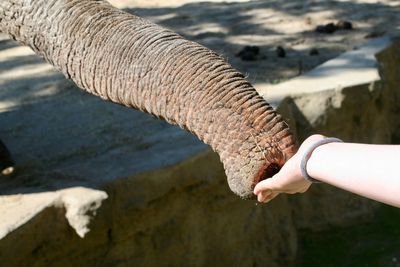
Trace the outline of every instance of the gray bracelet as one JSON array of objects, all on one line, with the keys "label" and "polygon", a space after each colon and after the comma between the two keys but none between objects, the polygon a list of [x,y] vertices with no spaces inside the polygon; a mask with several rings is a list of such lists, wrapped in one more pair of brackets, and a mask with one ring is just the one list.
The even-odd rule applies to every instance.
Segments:
[{"label": "gray bracelet", "polygon": [[307,164],[314,150],[318,147],[325,144],[336,142],[343,142],[343,141],[337,138],[329,137],[330,138],[325,138],[315,143],[307,149],[302,158],[300,166],[302,176],[308,181],[312,182],[313,183],[321,183],[321,182],[311,177],[307,172]]}]

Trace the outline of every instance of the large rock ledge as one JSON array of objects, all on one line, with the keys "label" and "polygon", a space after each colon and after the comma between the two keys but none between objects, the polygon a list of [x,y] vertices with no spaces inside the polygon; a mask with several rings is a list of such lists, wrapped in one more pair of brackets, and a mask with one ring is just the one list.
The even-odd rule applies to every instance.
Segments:
[{"label": "large rock ledge", "polygon": [[397,117],[400,74],[399,65],[399,39],[389,37],[376,39],[353,51],[345,53],[338,57],[323,64],[302,76],[274,86],[262,85],[257,87],[260,94],[268,101],[277,107],[291,125],[301,141],[311,133],[317,132],[340,137],[347,141],[351,141],[375,143],[387,143],[398,142],[393,139],[399,129],[396,117]]},{"label": "large rock ledge", "polygon": [[[61,206],[57,205],[44,209],[29,221],[4,237],[0,243],[0,258],[6,260],[9,266],[70,266],[76,264],[87,266],[124,266],[128,265],[153,266],[206,266],[214,264],[224,266],[244,266],[253,265],[284,266],[295,260],[297,246],[297,227],[325,227],[329,225],[347,224],[353,220],[369,215],[372,204],[368,201],[325,186],[316,189],[306,196],[291,201],[285,196],[280,197],[268,206],[257,205],[252,201],[242,201],[232,194],[227,187],[223,169],[217,156],[212,152],[205,152],[197,156],[171,167],[112,182],[102,188],[109,195],[90,224],[90,232],[82,239],[73,231],[65,217],[66,210]],[[81,205],[87,207],[86,202]]]},{"label": "large rock ledge", "polygon": [[50,192],[25,194],[21,194],[9,196],[0,196],[0,212],[2,215],[2,219],[0,222],[0,240],[29,221],[47,208],[65,208],[66,211],[65,216],[71,227],[73,227],[79,236],[84,237],[89,230],[88,226],[93,215],[95,215],[97,210],[101,205],[103,200],[107,198],[106,192],[80,187],[76,187]]},{"label": "large rock ledge", "polygon": [[[316,185],[308,194],[292,196],[282,195],[268,205],[258,205],[253,201],[240,200],[229,191],[222,167],[217,156],[189,135],[178,129],[152,119],[142,114],[116,107],[71,89],[71,85],[43,66],[37,82],[30,86],[11,79],[3,83],[0,92],[0,126],[0,134],[12,150],[19,165],[19,170],[14,177],[0,179],[0,210],[2,217],[0,224],[0,262],[8,266],[180,266],[288,266],[295,260],[298,243],[297,230],[302,229],[319,230],[334,225],[346,225],[371,216],[379,204],[325,185]],[[317,83],[301,81],[305,76],[278,86],[287,86],[287,90],[274,91],[274,102],[287,119],[300,139],[315,131],[349,140],[378,143],[398,142],[400,121],[395,115],[398,109],[398,85],[400,81],[400,42],[386,39],[378,41],[356,51],[365,61],[365,68],[371,69],[355,83],[332,86],[332,76],[346,74],[356,57],[350,56],[346,62]],[[260,86],[260,92],[268,99],[273,89]],[[48,137],[42,137],[41,127],[48,129]],[[0,74],[4,76],[11,71],[18,72],[18,66]],[[0,53],[0,60],[13,62]],[[23,51],[11,44],[11,49]],[[31,56],[30,52],[23,50],[26,55]],[[30,81],[33,77],[22,77]]]}]

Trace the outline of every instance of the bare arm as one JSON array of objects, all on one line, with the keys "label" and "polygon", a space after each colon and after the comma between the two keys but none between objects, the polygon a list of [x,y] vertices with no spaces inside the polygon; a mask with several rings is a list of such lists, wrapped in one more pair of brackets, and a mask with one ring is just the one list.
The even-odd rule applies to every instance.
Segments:
[{"label": "bare arm", "polygon": [[[310,158],[307,165],[307,171],[310,176],[316,179],[362,196],[370,198],[393,206],[400,207],[400,146],[396,145],[373,145],[349,143],[330,143],[320,146],[315,149]],[[268,202],[280,193],[294,193],[305,192],[310,187],[311,183],[305,180],[301,175],[300,166],[300,162],[305,150],[312,144],[324,137],[317,135],[313,135],[303,142],[299,150],[283,167],[280,172],[271,178],[260,182],[255,187],[254,192],[260,202]]]}]

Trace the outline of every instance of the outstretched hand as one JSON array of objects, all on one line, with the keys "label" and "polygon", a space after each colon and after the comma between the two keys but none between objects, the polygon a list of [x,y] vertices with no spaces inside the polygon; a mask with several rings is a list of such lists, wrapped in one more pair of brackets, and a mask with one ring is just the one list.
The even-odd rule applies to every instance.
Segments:
[{"label": "outstretched hand", "polygon": [[279,172],[272,177],[262,181],[257,184],[254,189],[254,194],[257,195],[257,200],[260,202],[267,203],[281,193],[295,194],[296,193],[303,193],[307,191],[312,183],[304,179],[301,174],[300,163],[304,153],[307,149],[309,147],[316,142],[324,138],[324,136],[320,135],[312,135],[303,142],[298,151],[293,157],[289,159]]}]

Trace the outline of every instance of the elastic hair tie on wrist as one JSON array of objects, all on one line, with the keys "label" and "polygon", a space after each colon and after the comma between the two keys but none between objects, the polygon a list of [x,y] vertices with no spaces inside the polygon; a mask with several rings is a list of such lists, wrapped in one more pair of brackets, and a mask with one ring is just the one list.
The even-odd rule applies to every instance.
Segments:
[{"label": "elastic hair tie on wrist", "polygon": [[304,154],[301,161],[300,167],[302,176],[304,177],[304,179],[310,182],[315,183],[321,183],[321,182],[313,178],[308,174],[307,169],[307,164],[314,150],[318,147],[325,144],[336,142],[344,142],[340,139],[331,137],[329,137],[318,141],[309,147]]}]

